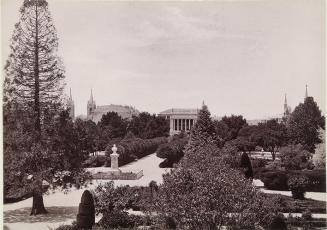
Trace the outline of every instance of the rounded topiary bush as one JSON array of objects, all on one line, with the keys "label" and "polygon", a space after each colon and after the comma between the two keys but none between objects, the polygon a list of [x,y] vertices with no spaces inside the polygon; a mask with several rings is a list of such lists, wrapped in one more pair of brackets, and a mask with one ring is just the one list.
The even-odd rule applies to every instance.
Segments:
[{"label": "rounded topiary bush", "polygon": [[290,177],[288,180],[288,186],[292,193],[293,198],[296,199],[304,199],[306,189],[309,184],[309,181],[307,177],[299,175],[297,175]]},{"label": "rounded topiary bush", "polygon": [[284,215],[282,213],[278,213],[274,218],[270,225],[268,229],[271,230],[287,230],[287,226]]}]

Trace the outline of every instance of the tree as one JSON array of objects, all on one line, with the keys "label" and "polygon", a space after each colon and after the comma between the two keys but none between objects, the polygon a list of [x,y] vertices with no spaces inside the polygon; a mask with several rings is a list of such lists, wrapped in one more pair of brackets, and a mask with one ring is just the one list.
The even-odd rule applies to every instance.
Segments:
[{"label": "tree", "polygon": [[58,44],[58,40],[55,28],[48,8],[48,4],[46,0],[24,0],[23,5],[20,10],[21,16],[19,22],[15,25],[15,29],[11,41],[11,51],[5,67],[5,89],[4,98],[5,102],[14,100],[26,106],[28,110],[33,109],[35,131],[38,139],[41,131],[42,113],[49,106],[55,106],[60,103],[63,88],[64,70],[60,59],[57,55]]},{"label": "tree", "polygon": [[286,126],[282,123],[278,123],[277,119],[272,119],[262,123],[259,123],[257,127],[252,134],[252,138],[256,143],[258,145],[271,152],[272,156],[272,159],[275,160],[276,156],[276,152],[278,148],[287,143],[287,131]]},{"label": "tree", "polygon": [[243,167],[244,173],[246,178],[253,178],[253,173],[251,161],[247,153],[246,152],[242,152],[244,153],[241,156],[241,161],[240,165],[242,169]]},{"label": "tree", "polygon": [[113,112],[107,112],[109,113],[103,115],[98,125],[99,128],[101,133],[100,134],[101,141],[103,144],[102,148],[106,148],[105,147],[110,140],[110,139],[115,138],[121,137],[121,138],[125,136],[127,132],[127,124],[128,124],[126,119],[121,119],[123,118],[117,114],[119,113]]},{"label": "tree", "polygon": [[222,139],[217,135],[215,127],[213,122],[210,116],[211,115],[209,111],[207,105],[203,104],[201,109],[198,114],[197,121],[191,131],[189,141],[185,148],[186,153],[187,152],[193,152],[197,149],[200,148],[209,143],[213,143],[217,146],[221,146],[222,144]]},{"label": "tree", "polygon": [[284,167],[288,170],[293,170],[312,169],[313,165],[311,161],[311,153],[305,149],[304,148],[301,144],[296,144],[298,145],[291,145],[285,146],[280,149],[280,153],[281,163],[283,167]]},{"label": "tree", "polygon": [[142,139],[146,139],[158,137],[167,136],[169,135],[169,121],[163,118],[164,117],[159,117],[155,115],[150,115],[150,114],[146,112],[142,112],[137,116],[133,116],[131,121],[129,122],[128,126],[128,130],[133,132],[136,136],[142,138]]},{"label": "tree", "polygon": [[247,125],[246,119],[245,119],[240,115],[232,115],[228,117],[226,116],[225,116],[218,122],[216,122],[216,127],[217,131],[220,135],[220,137],[227,141],[234,139],[236,139],[240,130]]},{"label": "tree", "polygon": [[[11,41],[11,52],[5,66],[4,99],[4,107],[6,111],[5,128],[5,141],[4,152],[6,160],[6,175],[9,179],[11,189],[22,189],[27,193],[33,193],[32,215],[46,213],[43,202],[44,182],[50,183],[53,188],[59,185],[65,187],[67,185],[83,183],[83,173],[79,167],[78,154],[79,150],[74,144],[75,138],[72,142],[68,141],[75,136],[71,120],[64,114],[57,115],[63,110],[61,101],[64,84],[64,69],[61,61],[57,54],[58,40],[55,28],[48,7],[47,0],[25,0],[20,10],[21,16],[15,27]],[[17,119],[15,124],[7,117],[13,115]]]},{"label": "tree", "polygon": [[182,165],[163,176],[163,183],[159,188],[157,208],[159,215],[163,217],[172,217],[177,224],[179,229],[219,229],[223,226],[228,226],[234,229],[252,229],[256,221],[265,226],[271,222],[271,218],[277,207],[273,200],[268,199],[254,188],[250,181],[245,178],[239,170],[230,168],[222,159],[223,152],[212,144],[208,144],[191,153],[186,153],[190,157],[182,161]]},{"label": "tree", "polygon": [[74,124],[74,128],[76,131],[78,137],[78,141],[79,147],[82,151],[85,158],[90,153],[92,153],[98,150],[98,144],[99,134],[98,129],[96,125],[93,121],[90,120],[84,121],[79,118],[75,120]]},{"label": "tree", "polygon": [[324,130],[321,129],[320,132],[320,134],[322,141],[323,142],[317,145],[316,144],[315,154],[314,154],[312,159],[315,166],[315,168],[325,168],[326,166],[326,147],[325,134]]},{"label": "tree", "polygon": [[321,140],[319,136],[319,128],[325,129],[325,119],[322,115],[320,110],[313,98],[314,97],[307,97],[304,102],[299,104],[294,110],[291,115],[289,122],[289,127],[288,132],[289,130],[290,143],[297,144],[302,144],[305,149],[313,153],[315,149],[315,145],[321,143]]}]

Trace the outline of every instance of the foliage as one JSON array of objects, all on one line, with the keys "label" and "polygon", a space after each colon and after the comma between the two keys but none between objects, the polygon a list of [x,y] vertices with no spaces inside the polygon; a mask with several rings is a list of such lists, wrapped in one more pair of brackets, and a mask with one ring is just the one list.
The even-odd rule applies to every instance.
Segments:
[{"label": "foliage", "polygon": [[[80,150],[76,144],[77,140],[77,136],[74,130],[72,122],[67,111],[63,111],[57,116],[45,116],[42,132],[42,139],[36,144],[28,135],[30,131],[24,128],[33,126],[33,122],[29,123],[28,120],[16,120],[16,125],[8,121],[5,126],[6,130],[5,135],[4,157],[5,161],[5,197],[9,197],[18,192],[21,194],[33,194],[37,193],[39,197],[43,194],[42,182],[46,181],[51,184],[52,190],[58,186],[64,189],[68,189],[74,185],[78,187],[83,186],[89,177],[81,168],[81,164],[83,157]],[[14,118],[16,113],[21,111],[11,110],[10,111]]]},{"label": "foliage", "polygon": [[300,144],[296,144],[298,145],[289,145],[281,148],[280,151],[281,165],[287,169],[288,170],[313,169],[313,165],[310,159],[311,157],[311,153],[304,149],[304,147]]},{"label": "foliage", "polygon": [[97,156],[91,156],[86,160],[83,162],[83,167],[87,168],[94,167],[101,167],[105,165],[107,161],[107,156],[104,156],[101,155]]},{"label": "foliage", "polygon": [[184,156],[184,151],[183,153],[184,148],[188,141],[188,137],[186,135],[180,134],[179,135],[175,135],[171,141],[170,142],[159,145],[159,146],[156,152],[157,153],[157,157],[165,159],[165,161],[160,164],[160,167],[172,167],[174,163],[178,163],[180,159]]},{"label": "foliage", "polygon": [[[254,225],[255,221],[259,220],[260,224],[264,225],[270,222],[271,213],[275,210],[274,203],[269,199],[264,198],[252,185],[251,181],[246,179],[237,169],[232,169],[222,161],[221,155],[224,153],[212,144],[205,146],[182,160],[180,167],[165,175],[163,184],[159,190],[159,200],[156,206],[161,216],[171,216],[181,229],[189,228],[194,229],[213,229],[219,226],[225,225],[237,227],[244,229]],[[234,213],[230,217],[228,213]]]},{"label": "foliage", "polygon": [[237,138],[239,132],[242,128],[247,126],[247,123],[245,119],[240,115],[233,115],[229,116],[224,116],[220,121],[216,121],[214,122],[216,131],[219,136],[225,141],[229,141]]},{"label": "foliage", "polygon": [[272,119],[260,124],[259,122],[256,132],[254,133],[254,137],[253,137],[257,145],[261,146],[265,149],[271,152],[273,160],[275,160],[275,153],[278,148],[285,144],[287,137],[287,131],[286,127],[283,123],[279,123],[276,119]]},{"label": "foliage", "polygon": [[101,147],[104,147],[111,139],[125,136],[127,132],[127,129],[128,123],[126,119],[121,119],[123,118],[117,114],[119,113],[113,112],[107,112],[109,113],[103,115],[101,119],[98,123],[98,125],[100,132]]},{"label": "foliage", "polygon": [[61,103],[61,97],[63,88],[64,70],[62,63],[57,54],[58,46],[58,40],[55,27],[48,9],[48,4],[46,0],[24,0],[23,4],[20,10],[20,17],[19,22],[15,24],[15,27],[11,41],[11,52],[5,66],[5,77],[4,100],[6,104],[14,101],[19,103],[27,109],[32,109],[34,116],[33,118],[36,131],[40,131],[43,113],[47,108],[56,109],[57,105]]},{"label": "foliage", "polygon": [[299,176],[295,175],[297,176],[293,176],[288,179],[288,186],[290,189],[292,193],[293,198],[298,199],[304,199],[305,191],[309,184],[309,181],[307,177],[303,176]]},{"label": "foliage", "polygon": [[[110,160],[110,155],[112,151],[113,144],[116,144],[117,148],[117,152],[119,155],[119,166],[124,165],[137,159],[145,156],[155,152],[160,144],[166,143],[168,138],[164,137],[158,137],[156,138],[150,139],[130,138],[132,139],[126,138],[125,138],[117,142],[117,140],[113,140],[109,142],[107,147],[106,150],[106,155],[108,156],[108,160]],[[110,165],[109,161],[106,165]]]},{"label": "foliage", "polygon": [[222,139],[217,135],[215,127],[213,122],[210,116],[210,113],[207,106],[203,104],[202,109],[199,111],[197,121],[191,131],[189,141],[185,148],[186,153],[187,152],[195,152],[196,150],[201,148],[209,143],[211,143],[217,146],[221,147],[223,143],[222,144]]},{"label": "foliage", "polygon": [[81,119],[77,118],[74,122],[74,128],[76,131],[78,137],[77,137],[79,148],[82,152],[85,159],[89,154],[94,152],[98,150],[100,150],[99,145],[99,130],[97,126],[93,121],[89,120],[85,121]]},{"label": "foliage", "polygon": [[251,162],[252,168],[264,168],[267,164],[268,163],[267,160],[263,159],[252,159]]},{"label": "foliage", "polygon": [[268,229],[271,230],[287,230],[287,226],[284,215],[282,214],[284,213],[277,213],[279,214],[275,216],[273,220]]},{"label": "foliage", "polygon": [[247,153],[244,152],[241,156],[241,160],[240,167],[243,168],[244,173],[246,178],[252,178],[253,176],[252,165],[249,157]]},{"label": "foliage", "polygon": [[307,191],[318,192],[326,192],[326,174],[325,170],[297,170],[289,171],[261,169],[255,171],[255,178],[258,178],[263,181],[264,184],[267,189],[276,190],[280,190],[287,191],[289,188],[287,183],[289,178],[293,176],[303,176],[308,178],[310,184],[307,188]]},{"label": "foliage", "polygon": [[142,112],[137,116],[133,116],[131,121],[130,121],[128,126],[128,130],[135,134],[135,136],[143,139],[147,139],[164,136],[168,136],[169,134],[169,121],[163,118],[164,117],[159,117],[154,115],[150,115],[150,114],[146,112]]},{"label": "foliage", "polygon": [[275,197],[275,198],[278,202],[278,211],[284,213],[302,213],[306,211],[307,210],[309,210],[314,213],[326,213],[326,202],[324,201],[313,200],[311,199],[299,200],[289,196],[278,194],[266,194],[268,198],[269,197]]},{"label": "foliage", "polygon": [[320,110],[313,98],[314,97],[307,97],[304,102],[299,104],[294,110],[291,115],[289,122],[289,128],[288,130],[290,138],[291,143],[302,144],[305,149],[312,153],[313,153],[315,149],[315,145],[321,143],[321,140],[319,136],[319,128],[325,129],[325,119],[322,115]]},{"label": "foliage", "polygon": [[315,167],[316,168],[321,168],[325,169],[326,167],[326,142],[325,137],[326,139],[325,132],[325,131],[321,129],[320,132],[320,138],[322,139],[322,143],[316,145],[315,154],[313,154],[313,156],[312,160]]}]

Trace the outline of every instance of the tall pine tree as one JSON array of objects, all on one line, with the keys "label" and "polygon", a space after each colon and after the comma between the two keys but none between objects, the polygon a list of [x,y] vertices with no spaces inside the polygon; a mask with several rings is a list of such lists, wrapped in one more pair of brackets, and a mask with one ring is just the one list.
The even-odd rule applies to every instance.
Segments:
[{"label": "tall pine tree", "polygon": [[48,4],[46,0],[24,0],[23,4],[20,10],[21,15],[18,23],[16,23],[10,45],[11,51],[5,67],[6,76],[5,81],[4,99],[5,103],[12,101],[18,102],[26,106],[26,109],[32,112],[34,120],[35,132],[41,132],[42,112],[46,109],[56,107],[60,102],[63,89],[64,69],[61,61],[57,54],[58,46],[58,40],[56,30],[52,21],[51,15],[48,9]]},{"label": "tall pine tree", "polygon": [[[5,160],[11,154],[11,160],[6,161],[6,175],[16,183],[9,183],[8,189],[22,188],[27,192],[33,192],[33,202],[31,215],[46,213],[43,201],[43,194],[44,190],[42,184],[44,180],[55,184],[53,179],[66,170],[70,170],[70,176],[77,175],[79,170],[78,166],[71,164],[68,158],[79,150],[64,143],[54,144],[60,137],[54,132],[49,132],[49,128],[58,123],[54,116],[62,107],[61,101],[64,84],[64,69],[61,61],[57,54],[58,46],[58,40],[56,30],[51,17],[46,0],[24,0],[20,12],[20,20],[15,25],[10,47],[11,51],[5,67],[4,104],[7,118],[13,115],[21,120],[17,122],[12,122],[8,119],[4,120],[4,143]],[[18,158],[22,166],[18,172],[13,172],[15,162]],[[24,135],[29,137],[28,141],[21,139]],[[61,180],[56,180],[59,184],[64,185]]]}]

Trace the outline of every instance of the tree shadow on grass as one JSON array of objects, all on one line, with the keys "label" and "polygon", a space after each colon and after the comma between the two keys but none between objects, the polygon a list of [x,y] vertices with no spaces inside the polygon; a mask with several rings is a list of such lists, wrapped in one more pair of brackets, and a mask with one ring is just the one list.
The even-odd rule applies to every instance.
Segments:
[{"label": "tree shadow on grass", "polygon": [[54,206],[52,207],[45,207],[49,214],[43,214],[34,216],[30,216],[31,208],[23,208],[15,210],[12,210],[4,212],[3,222],[6,223],[21,223],[19,222],[26,223],[46,222],[50,223],[63,222],[69,219],[75,219],[78,212],[78,207],[68,207],[58,206]]}]

